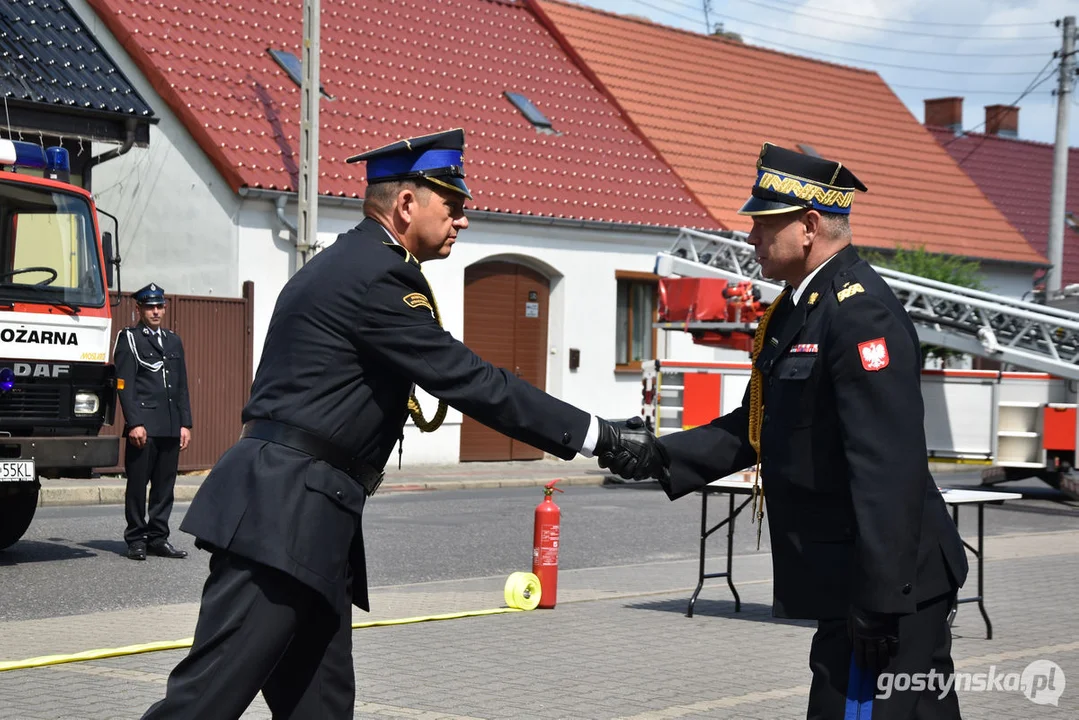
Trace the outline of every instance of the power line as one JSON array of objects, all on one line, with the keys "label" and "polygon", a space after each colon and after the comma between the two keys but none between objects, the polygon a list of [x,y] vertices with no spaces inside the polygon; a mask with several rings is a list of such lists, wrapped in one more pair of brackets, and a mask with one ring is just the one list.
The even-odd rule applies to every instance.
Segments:
[{"label": "power line", "polygon": [[1029,75],[1029,71],[1004,71],[1000,72],[966,71],[949,70],[938,68],[923,67],[873,61],[836,55],[802,47],[779,43],[742,34],[743,39],[757,43],[764,48],[772,47],[809,55],[815,55],[848,63],[854,63],[858,66],[867,65],[922,72],[931,72],[944,74],[982,76],[1021,75]]},{"label": "power line", "polygon": [[[1029,53],[962,53],[900,48],[879,45],[831,38],[821,38],[828,42],[865,48],[877,51],[882,51],[913,54],[914,55],[933,55],[949,57],[970,58],[1032,57],[1043,57],[1045,52]],[[804,33],[762,25],[760,26],[784,33],[802,36]],[[1026,74],[1024,71],[1012,74]]]},{"label": "power line", "polygon": [[702,22],[701,17],[693,18],[687,16],[670,9],[648,2],[645,0],[631,0],[632,2],[664,13],[698,24]]},{"label": "power line", "polygon": [[[899,34],[940,39],[955,39],[973,41],[985,41],[1008,42],[1016,40],[1041,40],[1056,39],[1056,36],[1028,36],[1005,38],[980,38],[967,35],[945,35],[926,33],[919,33],[910,31],[888,30],[889,34]],[[720,13],[715,13],[720,17],[733,21],[777,31],[798,34],[797,32]],[[880,31],[882,28],[850,23],[829,19],[829,22],[855,27]],[[742,0],[749,3],[754,0]]]},{"label": "power line", "polygon": [[[1032,81],[1031,85],[1014,101],[1010,105],[1015,106],[1025,97],[1035,90],[1039,86],[1052,77],[1056,69],[1054,68],[1049,74],[1039,80]],[[989,133],[984,133],[977,144],[960,160],[956,164],[960,166],[981,148],[989,136]],[[970,131],[966,131],[946,143],[941,146],[945,148],[960,137],[985,125],[989,118],[986,119]]]},{"label": "power line", "polygon": [[886,84],[891,88],[939,93],[945,93],[962,96],[967,95],[999,95],[1003,93],[1013,92],[1023,92],[1018,90],[996,89],[968,89],[949,87],[936,87],[918,86],[899,84],[888,82]]},{"label": "power line", "polygon": [[[866,65],[919,72],[930,72],[942,74],[997,77],[1004,75],[1026,76],[1030,71],[1004,71],[1000,72],[962,71],[906,65],[876,61],[867,63],[864,59],[842,56],[764,39],[740,34],[743,39],[753,42],[764,49],[775,48],[797,53],[822,57],[830,60],[853,64],[858,67]],[[630,0],[638,4],[693,22],[701,22],[699,20],[644,0]],[[938,89],[913,86],[895,86],[922,90],[937,91]],[[989,91],[973,91],[969,94],[990,92]],[[951,90],[939,90],[947,92]]]},{"label": "power line", "polygon": [[[1055,56],[1050,58],[1046,65],[1041,68],[1028,85],[1022,92],[1017,99],[1009,104],[1014,106],[1035,89],[1051,77],[1054,70],[1044,77],[1042,76],[1056,58]],[[960,138],[967,133],[974,132],[986,124],[985,119],[983,121],[969,130],[963,131],[954,138],[943,144],[942,147],[946,147]]]},{"label": "power line", "polygon": [[[1045,53],[963,53],[916,50],[875,45],[837,39],[829,38],[831,42],[870,48],[876,50],[934,55],[962,57],[1041,57]],[[866,26],[850,23],[832,18],[825,18],[803,13],[800,7],[793,15],[826,21],[833,24],[865,28]],[[773,10],[779,10],[780,8],[763,3],[756,0],[740,0],[745,3]],[[881,28],[868,28],[893,35],[898,34],[913,34],[904,31]],[[968,38],[983,40],[1006,40],[1006,38]],[[930,37],[939,37],[935,34]]]},{"label": "power line", "polygon": [[[1010,23],[949,23],[914,20],[906,20],[898,18],[878,18],[874,16],[846,11],[844,11],[844,15],[869,19],[877,20],[881,22],[891,22],[911,24],[922,26],[927,25],[931,26],[954,27],[1025,27],[1042,26],[1046,24],[1045,22]],[[808,3],[799,8],[811,7]],[[826,11],[829,9],[821,8],[820,10]],[[748,2],[751,0],[743,0]]]}]

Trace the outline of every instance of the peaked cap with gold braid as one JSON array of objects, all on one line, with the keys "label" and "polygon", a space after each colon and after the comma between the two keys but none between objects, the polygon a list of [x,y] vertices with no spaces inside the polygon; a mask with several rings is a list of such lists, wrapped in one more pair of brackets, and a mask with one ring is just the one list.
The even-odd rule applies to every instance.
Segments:
[{"label": "peaked cap with gold braid", "polygon": [[757,177],[749,197],[738,213],[750,216],[779,214],[807,209],[836,214],[850,214],[856,191],[866,192],[867,188],[850,170],[841,163],[783,148],[766,142],[762,146],[757,163]]}]

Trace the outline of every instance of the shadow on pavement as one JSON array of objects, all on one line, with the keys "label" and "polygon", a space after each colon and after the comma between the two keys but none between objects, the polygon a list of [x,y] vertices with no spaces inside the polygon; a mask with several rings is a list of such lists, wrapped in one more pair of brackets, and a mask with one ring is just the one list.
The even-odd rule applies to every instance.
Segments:
[{"label": "shadow on pavement", "polygon": [[634,489],[657,490],[662,492],[662,489],[658,481],[652,480],[624,480],[619,477],[611,475],[606,475],[601,487],[605,489]]},{"label": "shadow on pavement", "polygon": [[128,547],[126,542],[118,540],[94,540],[82,543],[82,546],[98,550],[102,552],[114,554],[122,556],[126,558]]},{"label": "shadow on pavement", "polygon": [[57,538],[45,541],[22,540],[5,550],[0,550],[0,567],[17,565],[29,563],[75,559],[98,556],[97,554],[78,547],[65,544],[66,540]]},{"label": "shadow on pavement", "polygon": [[[694,614],[692,618],[686,618],[686,622],[693,622],[699,618],[720,617],[737,620],[809,627],[816,628],[816,621],[806,620],[795,620],[773,617],[771,605],[758,603],[742,602],[740,612],[735,612],[733,600],[711,600],[699,598],[694,607]],[[685,616],[688,606],[688,597],[684,599],[669,599],[625,604],[625,608],[677,613]]]}]

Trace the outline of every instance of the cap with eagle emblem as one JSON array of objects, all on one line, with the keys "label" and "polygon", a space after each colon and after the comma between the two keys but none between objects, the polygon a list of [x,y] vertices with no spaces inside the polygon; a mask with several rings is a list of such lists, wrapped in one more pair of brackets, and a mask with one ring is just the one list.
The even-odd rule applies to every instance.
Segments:
[{"label": "cap with eagle emblem", "polygon": [[154,283],[151,283],[131,294],[132,299],[140,306],[158,306],[166,304],[164,289]]},{"label": "cap with eagle emblem", "polygon": [[841,163],[783,148],[766,142],[762,146],[757,163],[757,177],[749,198],[738,212],[748,216],[780,214],[805,209],[814,209],[820,212],[850,214],[855,191],[867,192],[867,188],[852,172]]},{"label": "cap with eagle emblem", "polygon": [[463,157],[465,140],[463,128],[450,130],[402,140],[347,158],[347,163],[366,162],[368,184],[409,180],[422,180],[461,194],[470,199],[472,195],[464,181]]}]

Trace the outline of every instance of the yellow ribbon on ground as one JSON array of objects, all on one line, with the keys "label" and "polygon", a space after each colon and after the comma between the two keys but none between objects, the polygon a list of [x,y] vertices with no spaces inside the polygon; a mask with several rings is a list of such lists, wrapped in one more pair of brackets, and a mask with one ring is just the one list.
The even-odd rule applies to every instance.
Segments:
[{"label": "yellow ribbon on ground", "polygon": [[[351,625],[351,629],[359,629],[410,624],[504,614],[532,610],[538,605],[540,595],[538,578],[533,573],[513,573],[508,577],[504,592],[509,607],[363,622],[356,622]],[[98,649],[69,654],[59,654],[12,661],[0,661],[0,672],[34,668],[67,663],[81,662],[160,651],[191,648],[193,637],[170,641],[160,641],[113,648]]]}]

